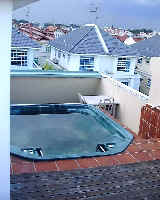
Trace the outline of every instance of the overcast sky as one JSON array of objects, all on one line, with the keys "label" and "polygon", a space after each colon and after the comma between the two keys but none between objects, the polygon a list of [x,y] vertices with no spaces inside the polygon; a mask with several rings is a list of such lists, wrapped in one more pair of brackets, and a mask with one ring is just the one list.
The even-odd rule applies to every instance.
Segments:
[{"label": "overcast sky", "polygon": [[[100,18],[96,21],[98,25],[112,25],[124,28],[150,28],[160,30],[160,0],[110,0],[112,1],[106,0],[40,0],[40,1],[32,4],[24,8],[15,11],[13,17],[19,19],[26,19],[33,22],[38,22],[42,23],[46,22],[59,23],[69,24],[74,23],[78,24],[95,23],[95,13],[90,13],[89,10],[93,10],[96,6],[99,8],[96,15]],[[29,16],[27,16],[28,10],[30,10]]]}]

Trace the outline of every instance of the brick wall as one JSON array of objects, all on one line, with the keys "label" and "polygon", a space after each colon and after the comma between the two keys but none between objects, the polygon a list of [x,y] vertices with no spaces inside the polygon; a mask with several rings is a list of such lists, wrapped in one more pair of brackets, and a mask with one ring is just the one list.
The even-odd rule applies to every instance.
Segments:
[{"label": "brick wall", "polygon": [[155,108],[147,104],[148,105],[143,106],[141,110],[140,126],[139,129],[139,136],[146,139],[153,138],[160,138],[160,107],[157,107]]}]

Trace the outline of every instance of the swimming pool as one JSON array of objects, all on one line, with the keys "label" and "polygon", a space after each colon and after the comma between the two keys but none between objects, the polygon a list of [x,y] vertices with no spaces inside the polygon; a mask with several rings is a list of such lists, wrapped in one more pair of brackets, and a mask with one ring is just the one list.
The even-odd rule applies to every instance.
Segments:
[{"label": "swimming pool", "polygon": [[13,154],[25,158],[36,160],[45,160],[66,159],[82,157],[87,157],[117,154],[125,150],[132,141],[133,137],[134,136],[117,123],[111,119],[98,109],[91,105],[77,104],[45,104],[41,105],[11,105],[11,154]]}]

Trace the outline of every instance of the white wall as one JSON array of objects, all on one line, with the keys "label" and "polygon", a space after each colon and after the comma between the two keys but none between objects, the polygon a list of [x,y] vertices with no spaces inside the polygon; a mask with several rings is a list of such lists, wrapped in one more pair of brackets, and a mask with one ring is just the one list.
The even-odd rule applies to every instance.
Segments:
[{"label": "white wall", "polygon": [[152,75],[152,79],[150,91],[149,95],[150,99],[150,101],[149,99],[151,105],[155,106],[160,105],[160,57],[155,57],[151,59],[151,63],[150,63]]},{"label": "white wall", "polygon": [[20,104],[28,104],[57,103],[72,103],[79,102],[78,97],[78,93],[81,93],[83,95],[96,95],[97,90],[100,79],[94,78],[77,78],[79,77],[74,78],[68,77],[69,78],[44,77],[39,77],[38,75],[34,77],[30,76],[26,77],[22,75],[20,77],[14,76],[11,75],[11,103]]},{"label": "white wall", "polygon": [[114,100],[119,103],[118,116],[119,120],[127,127],[131,129],[133,131],[138,134],[140,118],[141,114],[141,110],[142,106],[146,104],[148,101],[148,97],[145,95],[113,79],[108,76],[104,76],[101,80],[99,87],[97,91],[99,95],[104,95],[114,97]]},{"label": "white wall", "polygon": [[55,50],[52,46],[51,49],[50,59],[53,60],[55,57]]},{"label": "white wall", "polygon": [[28,69],[32,69],[33,67],[34,54],[34,50],[33,49],[29,49],[27,53],[27,58],[28,56],[27,61],[27,67]]},{"label": "white wall", "polygon": [[79,71],[80,65],[80,56],[78,55],[71,54],[70,59],[70,61],[68,65],[68,69],[71,71]]},{"label": "white wall", "polygon": [[[50,58],[51,60],[56,59],[59,61],[59,65],[60,65],[70,71],[79,71],[80,63],[80,56],[75,54],[70,54],[70,58],[68,61],[68,53],[66,52],[61,51],[61,56],[59,59],[58,54],[59,50],[56,50],[53,46],[51,49],[51,54]],[[63,53],[66,56],[64,57],[63,58]],[[55,51],[57,52],[55,57]]]},{"label": "white wall", "polygon": [[114,58],[110,56],[95,56],[95,71],[100,71],[102,73],[113,73],[113,70]]},{"label": "white wall", "polygon": [[135,75],[134,78],[133,77],[130,81],[130,85],[129,86],[138,91],[139,91],[140,83],[140,76],[139,75]]},{"label": "white wall", "polygon": [[9,73],[10,73],[11,51],[11,41],[12,19],[12,10],[13,2],[10,0],[1,0],[0,3],[0,28],[1,26],[0,35],[0,52],[1,70],[0,99],[1,108],[0,117],[0,123],[1,121],[0,130],[1,137],[0,142],[1,161],[0,172],[0,182],[1,187],[0,192],[0,199],[5,200],[9,200],[10,198],[10,187],[9,189],[10,181],[10,149],[10,119],[9,115],[10,97],[10,84],[9,86],[10,78]]}]

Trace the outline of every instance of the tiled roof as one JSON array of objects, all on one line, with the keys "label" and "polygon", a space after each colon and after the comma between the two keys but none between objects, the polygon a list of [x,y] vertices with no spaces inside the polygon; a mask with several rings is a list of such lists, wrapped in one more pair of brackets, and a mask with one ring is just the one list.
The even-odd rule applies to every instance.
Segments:
[{"label": "tiled roof", "polygon": [[132,39],[136,42],[138,42],[145,39],[143,38],[134,38]]},{"label": "tiled roof", "polygon": [[[105,52],[101,42],[97,34],[96,29],[94,26],[85,26],[83,27],[75,30],[55,40],[50,42],[51,45],[60,50],[66,51],[71,53],[80,54],[95,54],[106,55],[106,52]],[[100,29],[99,29],[103,39],[109,51],[108,55],[120,55],[120,56],[124,55],[131,56],[135,56],[137,55],[136,51],[131,51],[129,47],[128,47],[122,43],[117,39],[113,37],[108,33]]]},{"label": "tiled roof", "polygon": [[11,46],[14,47],[24,47],[28,48],[26,47],[35,48],[39,48],[41,47],[39,43],[33,40],[29,37],[25,35],[21,32],[20,32],[15,28],[13,28],[12,31],[12,41]]},{"label": "tiled roof", "polygon": [[156,35],[151,38],[141,41],[139,41],[139,42],[132,45],[131,44],[131,48],[133,48],[133,49],[138,51],[140,55],[140,56],[153,57],[160,57],[160,36],[158,35]]},{"label": "tiled roof", "polygon": [[122,42],[124,42],[128,37],[128,35],[126,34],[122,36],[117,35],[114,37],[118,39]]},{"label": "tiled roof", "polygon": [[131,49],[126,45],[124,44],[119,40],[115,38],[106,32],[102,30],[100,30],[101,34],[108,49],[109,50],[109,54],[115,56],[137,56],[138,54],[136,50],[132,49]]}]

